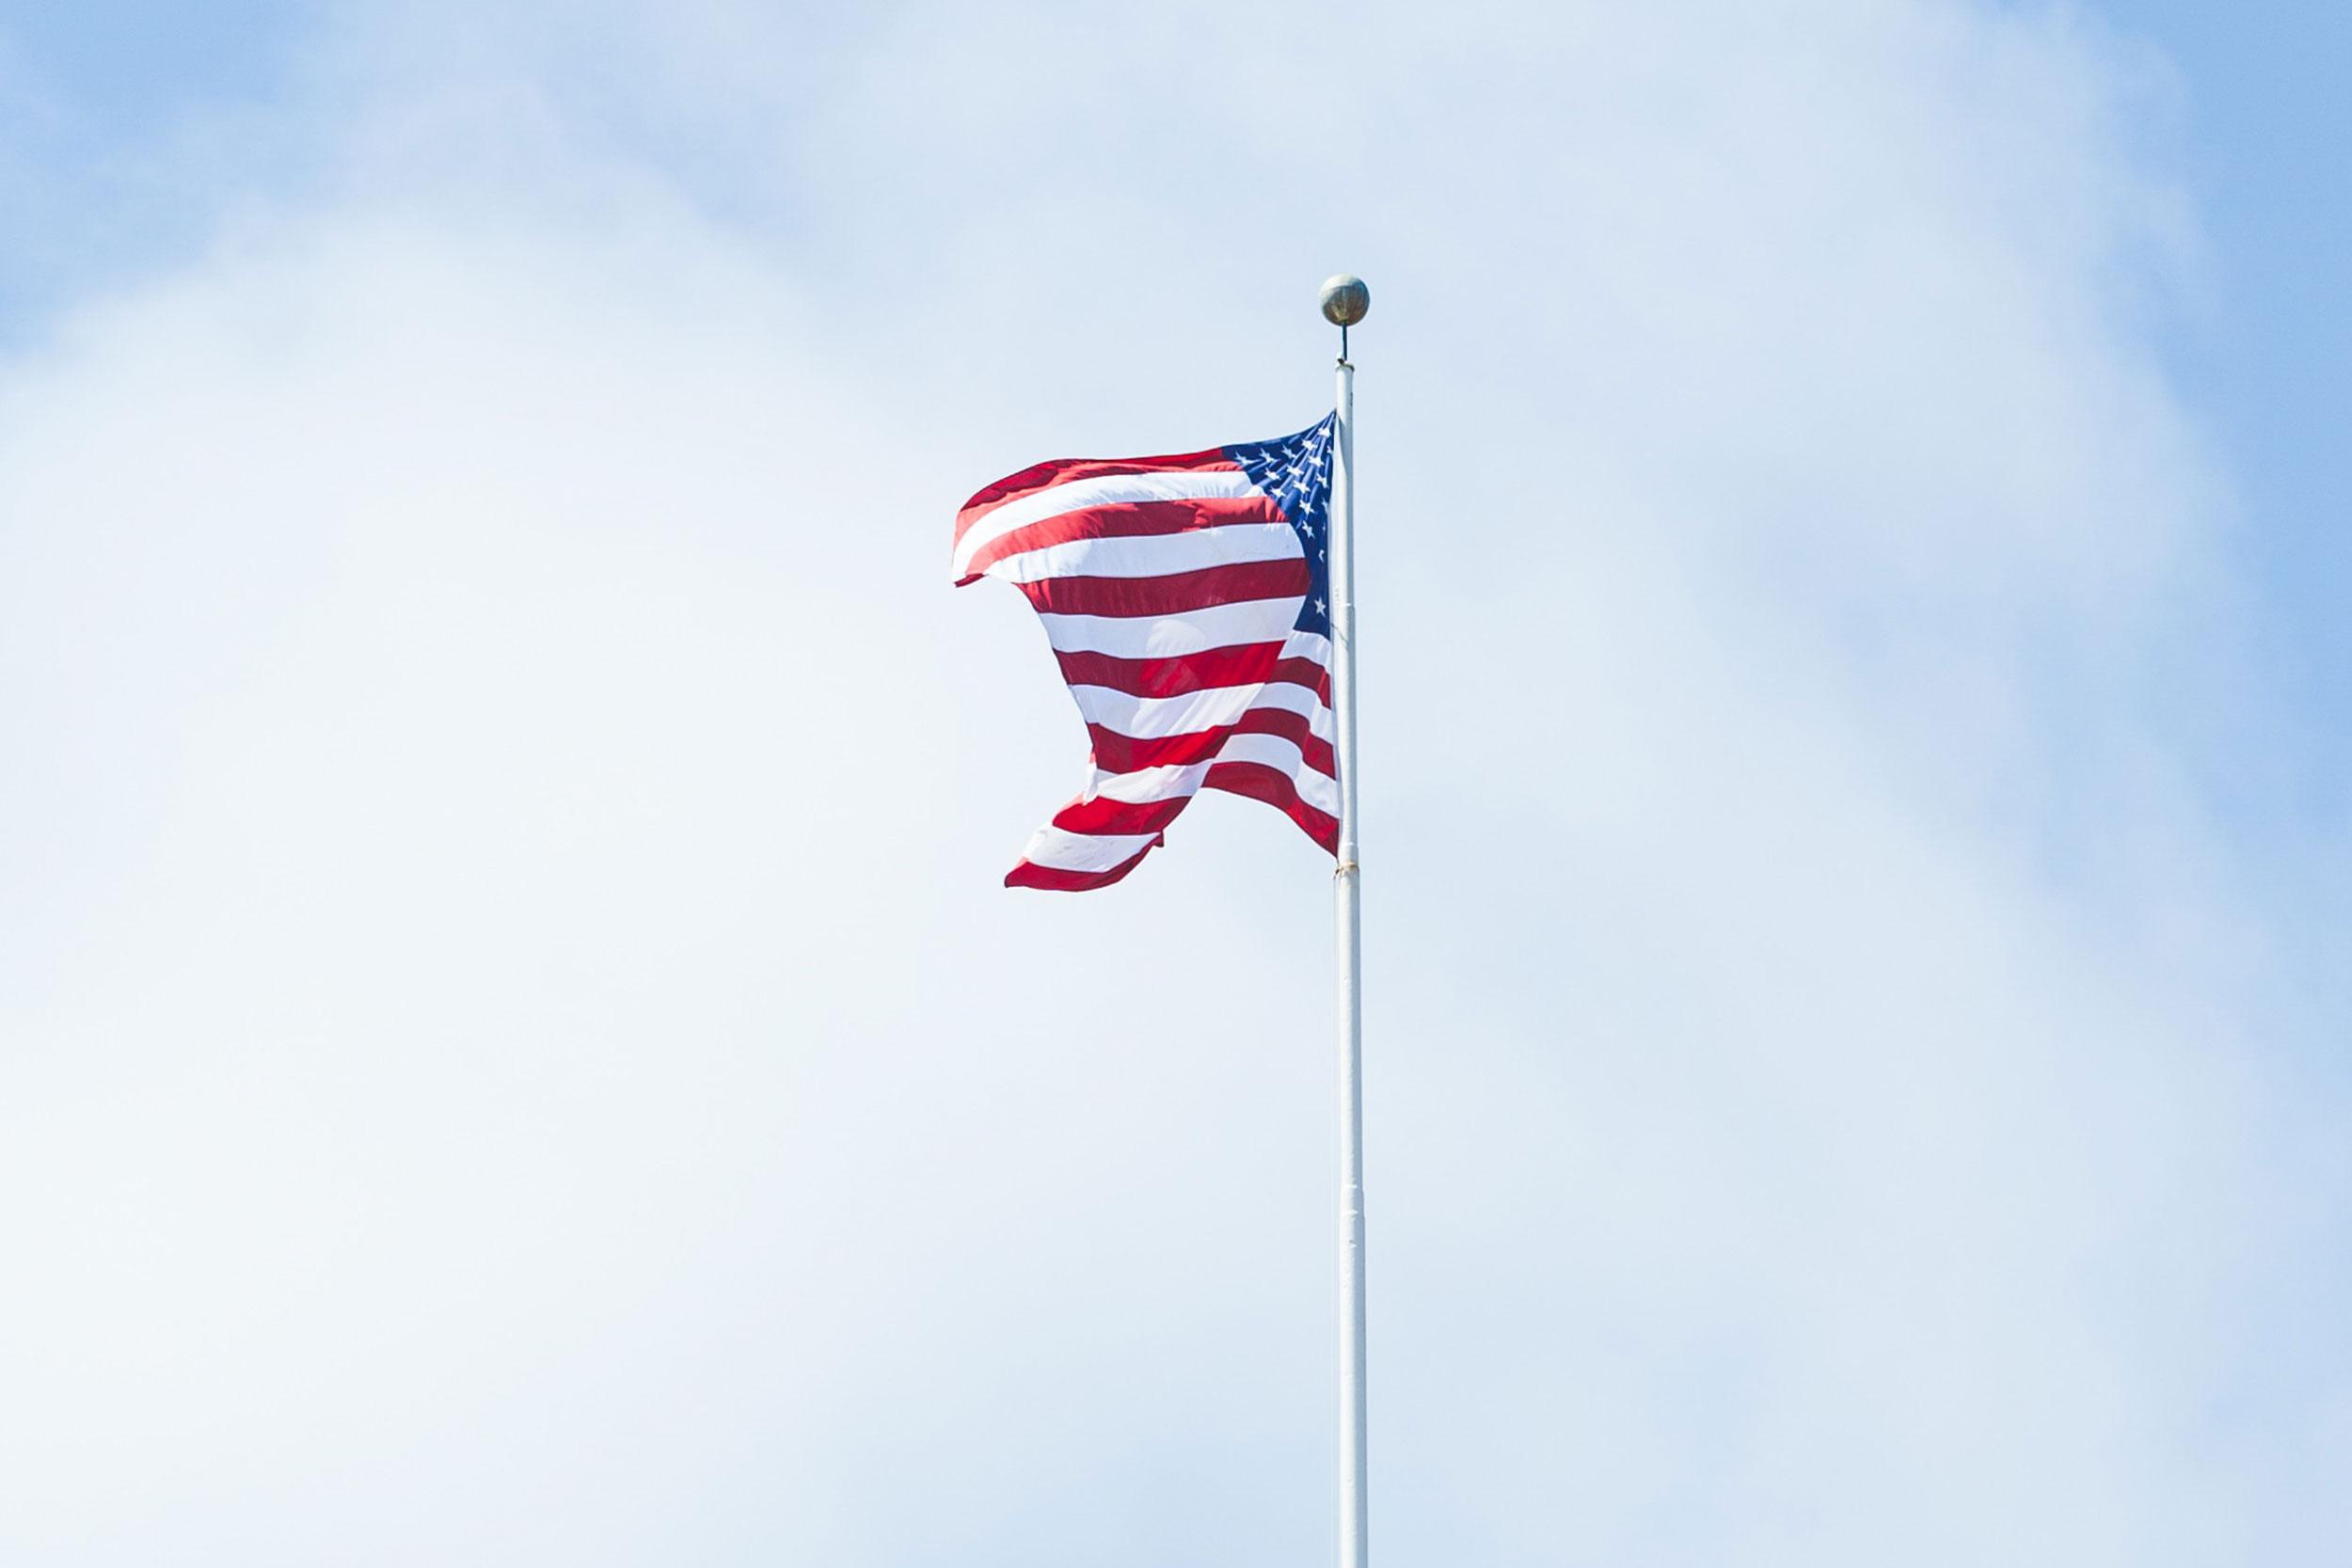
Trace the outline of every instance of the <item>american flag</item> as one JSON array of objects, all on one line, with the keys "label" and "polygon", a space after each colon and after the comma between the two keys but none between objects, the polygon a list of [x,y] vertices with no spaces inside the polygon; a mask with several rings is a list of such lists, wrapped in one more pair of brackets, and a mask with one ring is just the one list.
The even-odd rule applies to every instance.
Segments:
[{"label": "american flag", "polygon": [[1294,436],[1168,456],[1043,462],[981,489],[958,514],[953,562],[959,587],[990,576],[1018,585],[1037,611],[1093,742],[1085,788],[1036,833],[1005,884],[1073,892],[1108,885],[1129,874],[1200,788],[1220,789],[1274,804],[1327,850],[1337,848],[1339,801],[1331,702],[1328,530],[1335,415]]}]

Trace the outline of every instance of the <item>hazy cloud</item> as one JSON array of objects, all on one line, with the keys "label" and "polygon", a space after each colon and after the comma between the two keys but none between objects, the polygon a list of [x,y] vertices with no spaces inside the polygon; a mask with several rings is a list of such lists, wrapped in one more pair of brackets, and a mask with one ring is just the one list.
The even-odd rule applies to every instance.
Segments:
[{"label": "hazy cloud", "polygon": [[[1375,290],[1361,344],[1375,1551],[1462,1562],[2317,1562],[2345,1533],[2347,1163],[2310,933],[2202,794],[2207,708],[2261,702],[2234,646],[2226,478],[2164,381],[2146,331],[2195,262],[2195,226],[2164,167],[2161,64],[2062,12],[1792,3],[1358,13],[907,9],[831,24],[735,7],[350,10],[313,37],[252,135],[307,172],[218,184],[213,245],[60,316],[0,373],[0,1555],[36,1562],[1293,1562],[1328,1532],[1329,1061],[1324,864],[1273,813],[1208,800],[1130,884],[1087,899],[1011,895],[995,883],[1084,746],[1024,605],[946,583],[952,509],[977,484],[1043,455],[1157,450],[1295,429],[1329,394],[1313,282],[1347,265]],[[2192,705],[2173,701],[2184,639],[2209,652]]]}]

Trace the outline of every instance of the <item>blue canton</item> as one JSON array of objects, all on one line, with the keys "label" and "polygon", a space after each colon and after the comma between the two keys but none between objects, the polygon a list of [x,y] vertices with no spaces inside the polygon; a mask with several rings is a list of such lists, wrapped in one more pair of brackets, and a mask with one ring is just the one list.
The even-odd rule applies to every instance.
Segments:
[{"label": "blue canton", "polygon": [[1303,431],[1270,441],[1232,445],[1223,449],[1259,489],[1272,498],[1298,537],[1311,575],[1310,587],[1294,629],[1329,638],[1329,513],[1336,414]]}]

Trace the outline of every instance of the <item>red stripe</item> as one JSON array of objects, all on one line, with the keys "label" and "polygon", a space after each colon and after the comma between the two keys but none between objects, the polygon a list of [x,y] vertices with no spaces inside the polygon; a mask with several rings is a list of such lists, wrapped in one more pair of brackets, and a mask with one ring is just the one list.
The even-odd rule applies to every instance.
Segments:
[{"label": "red stripe", "polygon": [[1338,820],[1303,800],[1291,778],[1275,768],[1258,762],[1221,762],[1207,769],[1202,785],[1263,801],[1285,813],[1325,849],[1336,853],[1338,839]]},{"label": "red stripe", "polygon": [[1066,684],[1103,687],[1138,697],[1154,698],[1180,695],[1206,689],[1260,685],[1275,677],[1275,672],[1288,664],[1304,664],[1306,660],[1279,660],[1282,642],[1273,641],[1216,648],[1179,657],[1127,658],[1092,652],[1057,652]]},{"label": "red stripe", "polygon": [[1233,470],[1239,467],[1219,447],[1187,453],[1115,460],[1062,459],[1041,463],[993,483],[972,496],[959,511],[956,533],[958,541],[974,520],[1007,502],[1054,485],[1091,478],[1166,471]]},{"label": "red stripe", "polygon": [[1096,767],[1105,773],[1121,774],[1158,766],[1187,766],[1214,759],[1228,736],[1235,734],[1262,734],[1287,739],[1298,748],[1308,768],[1336,778],[1336,757],[1331,744],[1312,733],[1309,717],[1281,708],[1255,706],[1244,712],[1236,722],[1200,731],[1155,737],[1133,737],[1096,723],[1088,725]]},{"label": "red stripe", "polygon": [[1282,513],[1269,498],[1260,497],[1217,497],[1109,503],[1086,508],[1040,520],[994,539],[976,552],[959,584],[969,582],[1006,557],[1082,539],[1163,535],[1243,524],[1262,524],[1284,521]]},{"label": "red stripe", "polygon": [[1259,706],[1246,711],[1232,727],[1233,732],[1274,736],[1290,740],[1299,748],[1307,766],[1328,776],[1336,777],[1336,758],[1330,743],[1313,735],[1309,717],[1285,709]]},{"label": "red stripe", "polygon": [[1314,691],[1323,705],[1330,706],[1331,676],[1329,667],[1303,657],[1280,660],[1267,678],[1269,683],[1288,683],[1305,687]]},{"label": "red stripe", "polygon": [[1303,596],[1310,583],[1309,566],[1302,557],[1286,560],[1235,563],[1157,577],[1132,578],[1075,577],[1055,578],[1017,585],[1040,613],[1080,614],[1125,618],[1181,614],[1222,604]]},{"label": "red stripe", "polygon": [[1007,874],[1003,883],[1008,887],[1026,887],[1050,891],[1087,891],[1114,883],[1127,876],[1156,845],[1147,846],[1133,857],[1107,870],[1097,872],[1081,872],[1037,865],[1025,859]]},{"label": "red stripe", "polygon": [[1050,825],[1075,833],[1104,835],[1126,835],[1161,832],[1182,811],[1192,797],[1188,794],[1166,800],[1130,802],[1102,797],[1073,801],[1056,814]]},{"label": "red stripe", "polygon": [[1149,738],[1128,736],[1100,725],[1089,724],[1089,731],[1093,743],[1094,765],[1105,773],[1121,774],[1158,766],[1188,766],[1211,759],[1234,727],[1227,724],[1200,732]]},{"label": "red stripe", "polygon": [[1306,657],[1277,658],[1281,642],[1233,645],[1176,657],[1136,659],[1087,651],[1057,652],[1066,684],[1098,686],[1139,697],[1167,697],[1210,689],[1282,683],[1301,686],[1314,692],[1323,705],[1329,706],[1331,680],[1328,667]]}]

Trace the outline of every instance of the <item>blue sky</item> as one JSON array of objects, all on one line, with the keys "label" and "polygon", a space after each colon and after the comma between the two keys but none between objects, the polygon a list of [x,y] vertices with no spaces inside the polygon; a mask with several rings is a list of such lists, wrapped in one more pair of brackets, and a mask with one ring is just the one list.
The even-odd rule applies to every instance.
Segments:
[{"label": "blue sky", "polygon": [[5,188],[13,235],[6,263],[8,332],[19,342],[64,302],[180,258],[202,242],[218,191],[188,183],[172,166],[171,148],[195,125],[215,124],[268,102],[295,45],[298,7],[233,4],[201,12],[160,5],[91,8],[11,7],[0,55],[0,88],[9,129]]},{"label": "blue sky", "polygon": [[2352,19],[2330,8],[2264,6],[2224,12],[2190,5],[2135,2],[2102,12],[2160,51],[2183,95],[2172,150],[2195,199],[2210,268],[2188,302],[2167,319],[2165,342],[2184,393],[2224,448],[2244,511],[2238,540],[2265,596],[2261,644],[2268,681],[2296,722],[2296,761],[2274,773],[2258,767],[2256,784],[2231,781],[2248,816],[2301,823],[2334,811],[2352,755],[2352,635],[2337,607],[2352,563],[2342,523],[2352,493],[2352,454],[2341,435],[2351,398],[2352,330],[2336,304],[2352,237],[2352,204],[2343,177],[2352,113],[2333,87],[2352,55]]},{"label": "blue sky", "polygon": [[1305,8],[912,5],[828,17],[750,4],[352,4],[18,8],[0,31],[0,1225],[21,1280],[0,1310],[0,1558],[95,1568],[199,1552],[244,1562],[1286,1562],[1327,1548],[1329,1135],[1325,868],[1288,825],[1247,802],[1201,801],[1142,874],[1099,897],[1020,899],[995,883],[1084,748],[1025,605],[946,584],[955,504],[1024,463],[1262,437],[1308,423],[1329,393],[1313,284],[1343,266],[1372,281],[1361,371],[1375,1552],[1464,1562],[2334,1563],[2350,1531],[2352,1190],[2345,576],[2345,20],[2323,13],[1904,4],[1365,6],[1343,40]]},{"label": "blue sky", "polygon": [[[2180,329],[2183,382],[2224,433],[2251,511],[2267,525],[2251,531],[2280,553],[2278,579],[2284,588],[2342,579],[2342,533],[2324,520],[2343,515],[2349,460],[2340,438],[2352,329],[2333,305],[2352,233],[2352,209],[2342,180],[2351,112],[2333,87],[2352,52],[2352,19],[2333,8],[2253,7],[2226,15],[2194,5],[2135,2],[2106,11],[2117,25],[2144,35],[2180,76],[2185,102],[2177,146],[2214,255],[2214,309]],[[2313,614],[2306,624],[2323,646],[2343,634]],[[2314,700],[2344,684],[2312,682]],[[2325,661],[2341,673],[2341,640]]]}]

